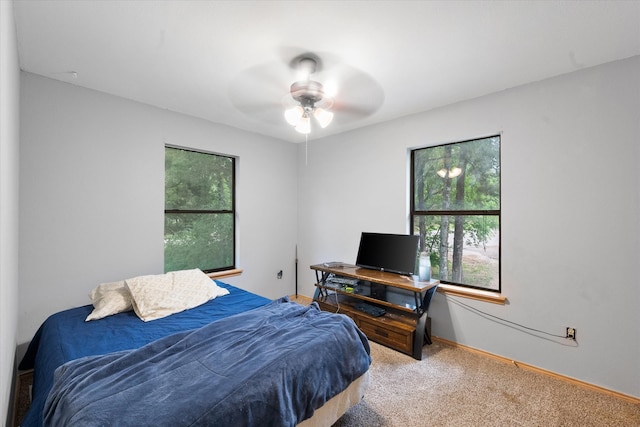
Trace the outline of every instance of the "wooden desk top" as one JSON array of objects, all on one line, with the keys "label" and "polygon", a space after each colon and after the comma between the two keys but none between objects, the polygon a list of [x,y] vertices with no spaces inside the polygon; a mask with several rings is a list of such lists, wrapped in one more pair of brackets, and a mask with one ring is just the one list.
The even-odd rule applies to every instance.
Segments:
[{"label": "wooden desk top", "polygon": [[322,264],[314,265],[310,266],[311,269],[334,274],[382,284],[414,292],[423,292],[436,285],[440,282],[433,279],[426,282],[419,281],[416,276],[405,276],[394,273],[362,268],[351,264],[344,263],[337,267],[328,267]]}]

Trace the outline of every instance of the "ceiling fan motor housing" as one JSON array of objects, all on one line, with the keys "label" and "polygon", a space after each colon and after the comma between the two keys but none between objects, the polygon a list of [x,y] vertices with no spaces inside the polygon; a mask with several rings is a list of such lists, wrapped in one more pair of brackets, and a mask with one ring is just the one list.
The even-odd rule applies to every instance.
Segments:
[{"label": "ceiling fan motor housing", "polygon": [[324,95],[323,86],[320,82],[310,80],[298,81],[293,83],[290,88],[290,92],[292,97],[301,104],[303,108],[309,107],[313,108],[314,104],[322,99]]}]

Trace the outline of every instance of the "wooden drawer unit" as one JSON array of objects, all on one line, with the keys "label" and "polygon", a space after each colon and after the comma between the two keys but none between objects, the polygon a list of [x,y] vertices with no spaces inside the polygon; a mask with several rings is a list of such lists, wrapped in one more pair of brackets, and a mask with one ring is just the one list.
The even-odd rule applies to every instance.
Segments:
[{"label": "wooden drawer unit", "polygon": [[339,306],[336,302],[336,299],[332,298],[320,299],[316,300],[321,310],[336,313],[344,314],[352,318],[361,331],[371,340],[411,355],[413,348],[413,339],[415,331],[415,325],[411,327],[411,322],[404,322],[392,319],[397,316],[391,314],[379,317],[370,316],[354,309],[351,302],[341,296]]},{"label": "wooden drawer unit", "polygon": [[360,317],[356,323],[365,335],[370,339],[377,342],[405,353],[411,355],[413,348],[413,339],[415,328],[399,328],[396,324],[392,325],[388,325],[384,322],[379,320],[372,320]]}]

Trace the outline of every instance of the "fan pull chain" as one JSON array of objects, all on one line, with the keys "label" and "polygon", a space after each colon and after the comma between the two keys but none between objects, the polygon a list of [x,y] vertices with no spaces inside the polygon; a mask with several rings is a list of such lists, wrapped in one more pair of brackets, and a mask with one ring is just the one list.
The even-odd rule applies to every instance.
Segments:
[{"label": "fan pull chain", "polygon": [[308,134],[305,134],[305,166],[309,165],[308,164]]}]

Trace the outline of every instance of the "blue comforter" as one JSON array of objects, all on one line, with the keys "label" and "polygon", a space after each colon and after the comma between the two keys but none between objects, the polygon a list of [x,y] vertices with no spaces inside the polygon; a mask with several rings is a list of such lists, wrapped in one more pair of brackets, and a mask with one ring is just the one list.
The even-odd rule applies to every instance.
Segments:
[{"label": "blue comforter", "polygon": [[216,280],[217,285],[230,290],[229,294],[215,299],[192,309],[150,322],[144,322],[137,317],[133,311],[122,313],[86,323],[85,319],[94,307],[89,305],[66,310],[50,316],[37,331],[19,367],[20,370],[34,369],[33,396],[29,410],[21,423],[21,427],[40,427],[43,422],[43,410],[46,399],[53,384],[54,372],[57,368],[65,363],[82,357],[107,354],[118,351],[135,349],[161,338],[180,332],[197,329],[214,321],[268,304],[271,300]]},{"label": "blue comforter", "polygon": [[312,416],[314,411],[367,371],[370,365],[369,346],[366,338],[348,317],[320,311],[316,304],[304,306],[281,299],[259,308],[216,321],[196,330],[178,333],[153,342],[138,349],[82,358],[65,364],[56,371],[55,382],[45,405],[45,425],[57,426],[68,425],[97,426],[129,425],[178,426],[292,426]]}]

